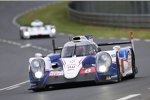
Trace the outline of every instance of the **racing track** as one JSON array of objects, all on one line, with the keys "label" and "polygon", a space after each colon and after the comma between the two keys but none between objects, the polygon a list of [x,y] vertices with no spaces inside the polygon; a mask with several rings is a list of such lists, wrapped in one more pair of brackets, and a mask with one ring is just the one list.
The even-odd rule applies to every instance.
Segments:
[{"label": "racing track", "polygon": [[[132,100],[150,100],[150,95],[149,97],[150,91],[150,52],[149,54],[150,48],[150,40],[136,40],[135,45],[136,63],[139,69],[139,73],[137,75],[135,79],[129,80],[124,80],[123,82],[115,84],[104,84],[96,85],[89,83],[80,84],[71,86],[66,86],[58,88],[50,89],[46,91],[35,93],[28,90],[29,86],[28,79],[28,58],[34,55],[35,52],[40,52],[45,55],[52,51],[51,42],[51,38],[43,38],[28,40],[20,40],[19,38],[18,27],[13,24],[13,19],[19,14],[27,10],[47,3],[48,2],[4,2],[0,1],[0,57],[0,100],[128,100],[132,97]],[[60,34],[56,36],[57,41],[57,45],[61,46],[68,40],[68,36]],[[117,41],[122,39],[112,39],[114,38],[106,39],[101,39],[94,39],[98,42],[103,41],[105,42],[109,40],[110,41]]]}]

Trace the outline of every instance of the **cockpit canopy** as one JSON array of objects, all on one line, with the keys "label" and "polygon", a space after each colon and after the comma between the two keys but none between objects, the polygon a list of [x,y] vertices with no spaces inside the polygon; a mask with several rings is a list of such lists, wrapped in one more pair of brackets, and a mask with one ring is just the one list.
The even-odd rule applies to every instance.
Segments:
[{"label": "cockpit canopy", "polygon": [[36,20],[32,22],[31,25],[33,27],[42,27],[43,26],[43,22],[39,20]]},{"label": "cockpit canopy", "polygon": [[89,43],[85,41],[80,42],[82,41],[78,42],[70,42],[66,44],[62,50],[61,56],[62,58],[66,58],[75,56],[78,57],[91,55],[95,55],[97,51],[97,47],[93,44]]}]

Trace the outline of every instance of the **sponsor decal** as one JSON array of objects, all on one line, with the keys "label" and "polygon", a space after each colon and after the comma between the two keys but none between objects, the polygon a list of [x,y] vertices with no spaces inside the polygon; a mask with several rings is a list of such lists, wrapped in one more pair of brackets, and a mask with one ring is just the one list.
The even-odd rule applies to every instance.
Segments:
[{"label": "sponsor decal", "polygon": [[63,75],[63,71],[51,71],[49,75],[50,76],[62,76]]},{"label": "sponsor decal", "polygon": [[75,63],[75,60],[73,58],[71,61],[70,59],[70,64]]},{"label": "sponsor decal", "polygon": [[75,64],[70,64],[72,65],[66,65],[66,67],[67,71],[74,70],[75,70],[76,66]]},{"label": "sponsor decal", "polygon": [[92,73],[96,72],[96,68],[94,67],[86,69],[82,68],[80,71],[80,74],[85,74]]}]

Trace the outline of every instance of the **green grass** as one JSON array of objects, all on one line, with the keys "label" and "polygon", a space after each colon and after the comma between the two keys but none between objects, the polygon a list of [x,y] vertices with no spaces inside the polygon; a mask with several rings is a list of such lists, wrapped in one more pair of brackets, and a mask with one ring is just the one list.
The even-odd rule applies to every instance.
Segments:
[{"label": "green grass", "polygon": [[135,33],[135,35],[134,33],[135,38],[139,38],[143,39],[146,38],[150,38],[150,29],[146,29],[130,28],[124,28],[114,27],[98,26],[86,24],[79,23],[72,20],[67,16],[67,7],[68,1],[54,4],[50,4],[47,6],[43,8],[29,12],[22,16],[17,19],[17,22],[21,25],[30,25],[31,22],[36,19],[40,19],[42,21],[46,24],[54,24],[56,26],[57,30],[57,32],[62,32],[68,34],[82,35],[85,34],[92,34],[96,37],[114,37],[118,38],[123,37],[129,37],[129,32],[132,31]]}]

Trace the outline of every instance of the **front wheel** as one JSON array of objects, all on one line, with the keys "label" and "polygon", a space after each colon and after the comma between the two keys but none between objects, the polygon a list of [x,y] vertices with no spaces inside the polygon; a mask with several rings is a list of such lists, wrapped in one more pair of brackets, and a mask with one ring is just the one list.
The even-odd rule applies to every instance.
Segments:
[{"label": "front wheel", "polygon": [[26,37],[23,32],[20,32],[20,39],[30,39],[30,36]]},{"label": "front wheel", "polygon": [[24,36],[23,32],[21,30],[20,32],[20,39],[25,39]]},{"label": "front wheel", "polygon": [[38,86],[31,89],[33,92],[39,92],[47,90],[49,87],[50,86],[38,87]]}]

